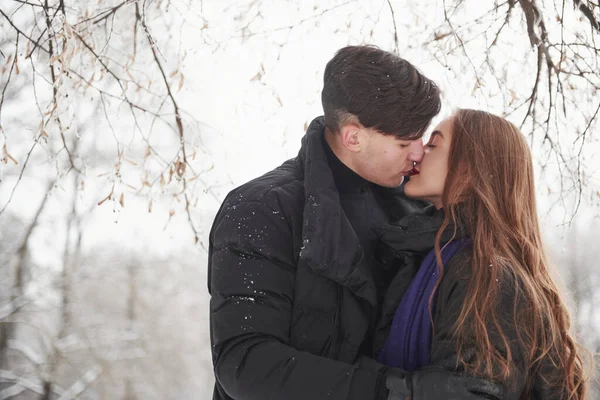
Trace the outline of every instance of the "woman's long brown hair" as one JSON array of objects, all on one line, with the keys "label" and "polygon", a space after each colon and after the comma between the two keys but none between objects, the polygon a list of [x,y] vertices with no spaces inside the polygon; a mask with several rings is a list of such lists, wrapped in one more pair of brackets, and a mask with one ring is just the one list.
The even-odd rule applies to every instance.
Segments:
[{"label": "woman's long brown hair", "polygon": [[[522,398],[527,398],[536,378],[542,378],[546,385],[561,391],[570,399],[580,400],[585,398],[588,383],[584,371],[585,351],[576,342],[570,332],[570,317],[559,291],[550,274],[548,261],[543,248],[536,207],[532,158],[527,142],[519,129],[503,118],[481,111],[462,109],[454,114],[447,176],[442,197],[446,218],[436,240],[436,251],[439,263],[441,233],[452,223],[461,225],[472,240],[473,269],[466,295],[456,327],[459,360],[467,371],[509,383],[516,373],[526,374],[525,390]],[[499,307],[511,307],[519,343],[519,355],[513,354],[512,348],[498,318]],[[508,288],[497,282],[507,282],[507,276],[514,292],[514,304],[501,304],[502,291]],[[513,366],[518,357],[526,370],[517,372]],[[503,344],[499,350],[491,341],[491,337],[499,338]]]}]

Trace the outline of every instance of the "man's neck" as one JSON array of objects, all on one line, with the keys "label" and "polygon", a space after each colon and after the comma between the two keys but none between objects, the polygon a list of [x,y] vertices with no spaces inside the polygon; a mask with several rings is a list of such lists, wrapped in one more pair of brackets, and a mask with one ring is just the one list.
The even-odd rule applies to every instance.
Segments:
[{"label": "man's neck", "polygon": [[353,164],[349,158],[347,152],[344,148],[339,136],[328,128],[326,126],[325,131],[325,139],[329,147],[337,158],[342,163],[351,170],[356,173],[358,173],[353,166]]},{"label": "man's neck", "polygon": [[348,164],[343,162],[343,148],[341,152],[340,149],[339,142],[337,148],[336,145],[336,138],[326,132],[324,136],[323,146],[325,147],[329,165],[331,169],[337,189],[341,193],[362,193],[370,186],[369,182],[356,173]]}]

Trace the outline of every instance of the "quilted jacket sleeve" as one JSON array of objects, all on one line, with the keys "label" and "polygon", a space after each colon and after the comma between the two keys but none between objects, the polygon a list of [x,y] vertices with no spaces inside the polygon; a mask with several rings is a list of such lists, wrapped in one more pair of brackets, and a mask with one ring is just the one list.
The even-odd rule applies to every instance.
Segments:
[{"label": "quilted jacket sleeve", "polygon": [[374,362],[351,365],[297,350],[289,345],[289,331],[291,322],[295,277],[295,264],[290,226],[280,211],[261,202],[249,201],[220,210],[211,231],[209,255],[210,330],[215,377],[228,396],[237,400],[306,400],[356,400],[385,399],[378,394],[384,367]]}]

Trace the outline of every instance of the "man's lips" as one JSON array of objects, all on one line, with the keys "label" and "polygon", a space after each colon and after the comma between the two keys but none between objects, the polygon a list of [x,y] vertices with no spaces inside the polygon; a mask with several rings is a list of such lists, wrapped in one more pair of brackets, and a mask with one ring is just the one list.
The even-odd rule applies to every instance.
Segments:
[{"label": "man's lips", "polygon": [[417,167],[412,167],[414,168],[410,171],[409,172],[409,176],[412,176],[420,174],[420,171],[415,168]]}]

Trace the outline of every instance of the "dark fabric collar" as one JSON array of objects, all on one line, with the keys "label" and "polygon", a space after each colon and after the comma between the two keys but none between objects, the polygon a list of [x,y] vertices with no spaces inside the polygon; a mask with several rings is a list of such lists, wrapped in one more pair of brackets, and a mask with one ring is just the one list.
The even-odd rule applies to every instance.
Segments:
[{"label": "dark fabric collar", "polygon": [[330,147],[323,134],[322,140],[329,166],[332,172],[335,184],[340,193],[361,193],[368,189],[371,183],[363,178],[347,166],[338,158]]},{"label": "dark fabric collar", "polygon": [[325,126],[323,117],[318,117],[311,122],[303,139],[301,149],[296,160],[304,175],[305,205],[303,215],[304,220],[302,233],[303,245],[300,254],[300,259],[304,261],[316,272],[333,280],[346,287],[356,295],[363,298],[370,304],[375,307],[377,303],[376,290],[373,280],[364,274],[357,265],[363,262],[363,254],[359,240],[344,212],[340,204],[339,195],[323,144],[323,138]]},{"label": "dark fabric collar", "polygon": [[[383,253],[396,252],[410,252],[421,253],[426,252],[433,248],[435,243],[435,238],[442,224],[445,217],[443,210],[438,210],[432,205],[431,205],[418,212],[408,215],[397,221],[385,225],[379,231],[380,243],[383,247]],[[441,238],[441,242],[447,242],[453,238],[458,239],[465,237],[466,234],[459,223],[455,231],[455,224],[450,224],[444,231]]]}]

